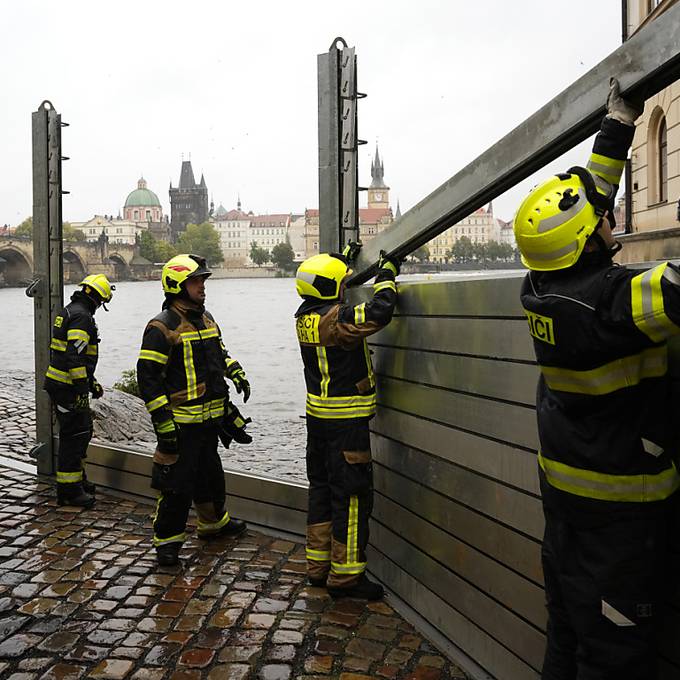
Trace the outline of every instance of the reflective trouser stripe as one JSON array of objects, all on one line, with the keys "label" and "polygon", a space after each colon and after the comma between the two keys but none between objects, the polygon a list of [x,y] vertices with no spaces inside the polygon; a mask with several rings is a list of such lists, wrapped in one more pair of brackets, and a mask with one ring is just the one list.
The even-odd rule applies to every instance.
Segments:
[{"label": "reflective trouser stripe", "polygon": [[348,513],[347,548],[347,562],[350,563],[356,562],[358,550],[358,496],[354,495],[350,497]]},{"label": "reflective trouser stripe", "polygon": [[63,484],[66,483],[77,483],[83,481],[83,473],[82,468],[80,471],[74,472],[67,472],[57,471],[56,475],[57,483]]},{"label": "reflective trouser stripe", "polygon": [[330,561],[331,555],[330,551],[315,550],[307,547],[306,550],[306,556],[308,560],[324,562]]},{"label": "reflective trouser stripe", "polygon": [[162,395],[158,397],[145,403],[146,408],[150,413],[159,408],[168,404],[169,402],[167,395]]},{"label": "reflective trouser stripe", "polygon": [[671,336],[680,333],[680,328],[674,324],[665,312],[661,279],[665,278],[675,285],[680,285],[680,279],[674,270],[667,268],[668,263],[663,263],[631,279],[631,303],[633,319],[638,329],[646,335],[654,342],[661,342]]},{"label": "reflective trouser stripe", "polygon": [[345,574],[349,575],[356,574],[360,574],[364,572],[367,564],[366,562],[344,563],[331,562],[331,572],[335,574]]},{"label": "reflective trouser stripe", "polygon": [[680,486],[680,476],[674,465],[661,472],[654,474],[626,475],[610,475],[574,467],[546,458],[539,452],[538,457],[539,463],[545,474],[547,480],[553,487],[575,495],[601,500],[624,502],[649,502],[662,500],[672,495]]},{"label": "reflective trouser stripe", "polygon": [[72,384],[71,378],[68,372],[57,369],[50,365],[46,372],[46,377],[59,382],[67,384]]},{"label": "reflective trouser stripe", "polygon": [[592,395],[604,395],[626,387],[639,384],[642,379],[663,376],[667,373],[667,350],[665,346],[649,348],[635,355],[621,358],[596,368],[588,370],[574,370],[549,366],[540,366],[541,371],[548,387],[553,390]]},{"label": "reflective trouser stripe", "polygon": [[183,532],[177,535],[166,538],[161,538],[154,535],[153,540],[153,545],[156,547],[167,544],[174,543],[183,543],[187,535]]},{"label": "reflective trouser stripe", "polygon": [[197,524],[197,528],[199,533],[203,533],[216,531],[223,527],[230,521],[230,517],[228,511],[225,511],[223,517],[218,521],[214,523],[204,523],[199,519]]}]

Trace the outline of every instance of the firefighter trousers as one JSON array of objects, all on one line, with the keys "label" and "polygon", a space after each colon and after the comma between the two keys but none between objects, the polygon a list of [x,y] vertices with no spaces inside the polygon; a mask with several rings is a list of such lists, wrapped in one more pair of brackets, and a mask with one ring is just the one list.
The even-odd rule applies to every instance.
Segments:
[{"label": "firefighter trousers", "polygon": [[544,506],[545,530],[542,553],[548,614],[547,644],[541,680],[653,680],[657,678],[656,661],[656,645],[663,601],[668,599],[670,586],[669,569],[672,534],[677,503],[672,499],[663,502],[632,504],[627,508],[580,516]]},{"label": "firefighter trousers", "polygon": [[308,574],[311,578],[322,580],[326,577],[328,587],[350,587],[361,577],[366,567],[366,548],[369,536],[368,524],[373,502],[373,483],[368,420],[364,418],[330,421],[307,416],[308,435],[306,457],[306,464],[309,487],[306,549]]},{"label": "firefighter trousers", "polygon": [[160,491],[153,525],[155,546],[173,543],[182,543],[185,538],[185,529],[190,509],[193,501],[198,518],[198,536],[209,536],[216,533],[231,520],[225,508],[226,494],[223,468],[218,452],[218,431],[216,425],[209,423],[178,425],[178,453],[172,456],[161,456],[159,463],[159,453],[155,454],[152,475],[152,487]]},{"label": "firefighter trousers", "polygon": [[70,490],[79,491],[83,480],[83,460],[87,454],[87,449],[93,433],[92,416],[89,407],[75,406],[75,394],[72,399],[67,396],[53,397],[53,404],[59,426],[59,441],[57,459],[57,483],[66,493]]}]

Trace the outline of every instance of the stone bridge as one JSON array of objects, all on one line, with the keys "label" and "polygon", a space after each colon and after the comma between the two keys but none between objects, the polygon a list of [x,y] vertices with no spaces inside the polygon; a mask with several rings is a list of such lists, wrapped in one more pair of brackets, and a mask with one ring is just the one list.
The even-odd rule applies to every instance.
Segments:
[{"label": "stone bridge", "polygon": [[[103,273],[113,281],[142,278],[147,278],[151,265],[140,259],[138,247],[125,244],[111,243],[102,240],[95,242],[63,242],[64,283],[78,283],[86,274]],[[31,239],[8,236],[0,236],[0,285],[21,285],[30,282],[33,277],[33,245]]]}]

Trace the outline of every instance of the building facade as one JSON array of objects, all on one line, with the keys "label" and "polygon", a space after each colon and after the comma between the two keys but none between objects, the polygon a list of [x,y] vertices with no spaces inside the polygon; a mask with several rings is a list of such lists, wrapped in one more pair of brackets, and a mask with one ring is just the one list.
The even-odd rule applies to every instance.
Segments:
[{"label": "building facade", "polygon": [[430,261],[437,262],[447,262],[450,258],[450,251],[459,238],[465,236],[473,243],[486,243],[490,241],[499,239],[499,226],[493,215],[493,210],[491,202],[487,208],[483,207],[446,230],[431,240],[428,244]]},{"label": "building facade", "polygon": [[95,215],[92,219],[85,222],[72,222],[71,225],[75,228],[80,229],[85,235],[87,242],[94,242],[98,241],[102,234],[107,237],[109,244],[120,244],[135,245],[140,234],[147,229],[147,224],[143,222],[137,222],[130,220],[118,218],[114,218],[110,216]]},{"label": "building facade", "polygon": [[253,215],[241,211],[241,203],[239,199],[236,208],[228,211],[220,204],[213,217],[213,222],[220,238],[220,244],[224,257],[224,267],[243,267],[250,263],[249,255],[250,247],[250,229]]},{"label": "building facade", "polygon": [[[290,213],[276,214],[253,215],[251,223],[249,233],[250,244],[254,243],[259,247],[271,252],[272,248],[277,244],[286,242],[287,234],[290,223]],[[250,265],[254,263],[249,259]]]},{"label": "building facade", "polygon": [[186,230],[187,223],[200,224],[206,221],[209,216],[209,208],[208,191],[203,174],[199,183],[195,182],[191,161],[182,161],[179,186],[175,188],[170,184],[169,193],[171,208],[171,230],[174,241],[179,234]]},{"label": "building facade", "polygon": [[[637,122],[631,153],[631,187],[627,190],[631,192],[630,206],[631,212],[629,223],[633,234],[678,228],[678,202],[680,198],[680,82],[675,82],[646,101],[643,114]],[[626,15],[626,37],[631,37],[642,27],[657,19],[679,0],[628,0],[622,4]]]}]

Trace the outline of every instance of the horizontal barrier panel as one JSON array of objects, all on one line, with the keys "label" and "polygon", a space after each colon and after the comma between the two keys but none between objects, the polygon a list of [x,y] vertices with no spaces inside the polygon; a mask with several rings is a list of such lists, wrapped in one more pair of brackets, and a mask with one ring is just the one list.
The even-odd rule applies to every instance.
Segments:
[{"label": "horizontal barrier panel", "polygon": [[539,446],[534,409],[517,405],[512,405],[471,395],[458,393],[383,377],[378,380],[378,403],[396,410],[454,427],[460,428],[511,444],[537,450]]},{"label": "horizontal barrier panel", "polygon": [[[426,450],[434,456],[498,481],[536,495],[540,494],[538,478],[536,454],[505,444],[423,419],[410,414],[379,407],[375,419],[371,421],[371,430],[416,449]],[[536,507],[540,509],[540,502]]]},{"label": "horizontal barrier panel", "polygon": [[[487,634],[536,669],[541,667],[543,655],[544,637],[542,633],[484,593],[462,579],[413,546],[392,530],[374,520],[370,526],[374,544],[380,551],[428,589],[446,602],[455,603],[454,607],[463,617],[476,626],[483,629]],[[501,674],[499,678],[505,680],[506,676]],[[456,638],[451,639],[460,644]]]},{"label": "horizontal barrier panel", "polygon": [[[457,539],[438,527],[386,497],[379,494],[376,498],[373,516],[376,522],[392,527],[399,527],[399,534],[412,545],[440,565],[475,587],[507,609],[544,631],[546,624],[546,614],[543,589]],[[452,594],[443,598],[455,608],[456,603]],[[425,578],[424,573],[418,576]]]},{"label": "horizontal barrier panel", "polygon": [[535,403],[536,385],[539,375],[538,367],[533,365],[435,352],[390,348],[389,351],[377,352],[374,356],[374,370],[381,376],[399,378],[413,382],[445,388],[451,390],[477,394],[482,397],[515,402],[533,407]]},{"label": "horizontal barrier panel", "polygon": [[[376,491],[386,498],[393,499],[401,506],[445,531],[460,540],[539,585],[543,585],[543,577],[539,541],[528,537],[460,503],[457,497],[447,498],[443,491],[439,493],[429,488],[431,481],[422,466],[416,467],[411,457],[403,461],[406,468],[411,463],[410,475],[417,475],[416,481],[384,466],[385,461],[391,463],[400,455],[389,456],[380,454],[374,455],[374,482]],[[446,474],[440,484],[448,489],[454,488],[446,483]]]}]

